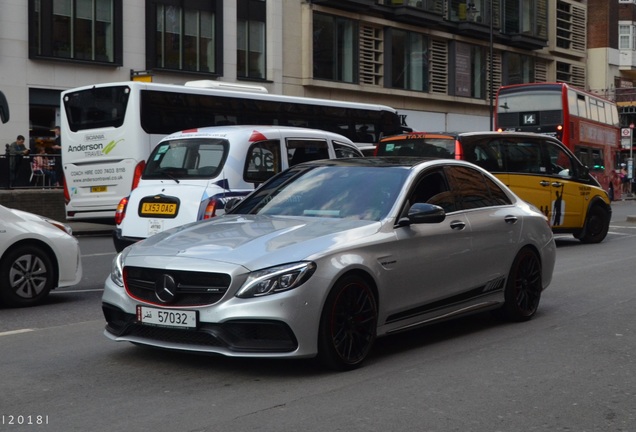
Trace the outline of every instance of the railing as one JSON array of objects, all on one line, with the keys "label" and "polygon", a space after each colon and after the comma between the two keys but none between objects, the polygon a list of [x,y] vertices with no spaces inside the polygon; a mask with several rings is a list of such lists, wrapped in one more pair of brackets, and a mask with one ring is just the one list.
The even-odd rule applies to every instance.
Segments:
[{"label": "railing", "polygon": [[[32,173],[32,165],[33,159],[37,156],[33,155],[24,156],[22,155],[11,155],[6,151],[4,155],[0,155],[0,189],[26,189],[45,188],[49,189],[61,188],[63,178],[61,166],[60,154],[53,154],[37,155],[46,157],[50,162],[50,170],[56,174],[52,175],[46,171]],[[54,179],[58,185],[55,184]]]}]

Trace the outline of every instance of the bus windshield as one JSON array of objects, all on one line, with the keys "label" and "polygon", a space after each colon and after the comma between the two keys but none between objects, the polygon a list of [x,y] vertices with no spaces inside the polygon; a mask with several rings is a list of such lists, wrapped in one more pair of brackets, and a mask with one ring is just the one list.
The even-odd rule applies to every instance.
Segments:
[{"label": "bus windshield", "polygon": [[498,101],[498,111],[502,113],[555,110],[562,110],[562,96],[560,91],[530,91],[524,92],[520,91],[512,93],[500,93]]},{"label": "bus windshield", "polygon": [[130,88],[126,86],[114,86],[112,87],[95,87],[91,89],[74,92],[65,94],[63,101],[64,107],[68,121],[68,127],[74,132],[105,127],[119,127],[123,124],[126,113],[130,92]]}]

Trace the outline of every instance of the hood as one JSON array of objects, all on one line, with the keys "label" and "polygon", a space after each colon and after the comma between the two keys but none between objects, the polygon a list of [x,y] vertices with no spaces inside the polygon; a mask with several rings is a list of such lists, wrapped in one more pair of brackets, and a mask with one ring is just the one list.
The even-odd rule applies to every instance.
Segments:
[{"label": "hood", "polygon": [[214,219],[193,223],[160,233],[134,245],[127,256],[172,256],[224,262],[244,266],[248,268],[259,268],[286,262],[292,262],[309,258],[316,254],[320,254],[338,247],[348,247],[354,242],[377,232],[381,226],[381,222],[358,220],[302,217],[248,215],[226,215]]}]

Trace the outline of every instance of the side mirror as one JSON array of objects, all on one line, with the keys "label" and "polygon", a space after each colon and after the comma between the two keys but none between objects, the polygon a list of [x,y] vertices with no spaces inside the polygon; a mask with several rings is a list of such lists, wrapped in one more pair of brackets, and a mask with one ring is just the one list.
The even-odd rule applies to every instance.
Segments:
[{"label": "side mirror", "polygon": [[414,203],[409,209],[407,216],[398,221],[398,226],[405,226],[413,224],[429,223],[430,224],[439,223],[445,220],[445,212],[442,207],[427,203]]},{"label": "side mirror", "polygon": [[242,201],[243,197],[234,197],[226,201],[225,206],[225,213],[229,213],[233,209]]},{"label": "side mirror", "polygon": [[6,98],[2,92],[0,92],[0,120],[3,124],[9,121],[10,114],[9,113],[9,107]]}]

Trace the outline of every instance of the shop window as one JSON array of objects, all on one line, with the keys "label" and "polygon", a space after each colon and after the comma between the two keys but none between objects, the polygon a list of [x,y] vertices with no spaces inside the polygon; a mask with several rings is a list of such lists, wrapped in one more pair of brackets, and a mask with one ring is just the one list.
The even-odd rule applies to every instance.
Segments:
[{"label": "shop window", "polygon": [[315,12],[313,16],[313,78],[353,83],[357,82],[358,56],[358,25],[356,21]]},{"label": "shop window", "polygon": [[237,28],[237,76],[241,78],[266,79],[266,74],[265,70],[266,62],[266,3],[262,0],[239,0],[238,5]]},{"label": "shop window", "polygon": [[428,69],[429,65],[428,52],[428,39],[421,34],[394,29],[391,29],[388,33],[389,42],[386,44],[390,50],[390,66],[391,70],[390,83],[390,87],[418,91],[428,91]]},{"label": "shop window", "polygon": [[454,94],[458,96],[476,98],[485,98],[486,69],[487,70],[485,48],[462,43],[456,43],[454,53],[455,74],[454,77]]},{"label": "shop window", "polygon": [[118,65],[122,65],[122,0],[29,0],[29,48],[30,58],[53,58]]},{"label": "shop window", "polygon": [[186,0],[146,0],[147,42],[147,68],[152,69],[165,69],[181,71],[219,74],[220,53],[219,55],[220,27],[219,21],[222,17],[216,1]]}]

